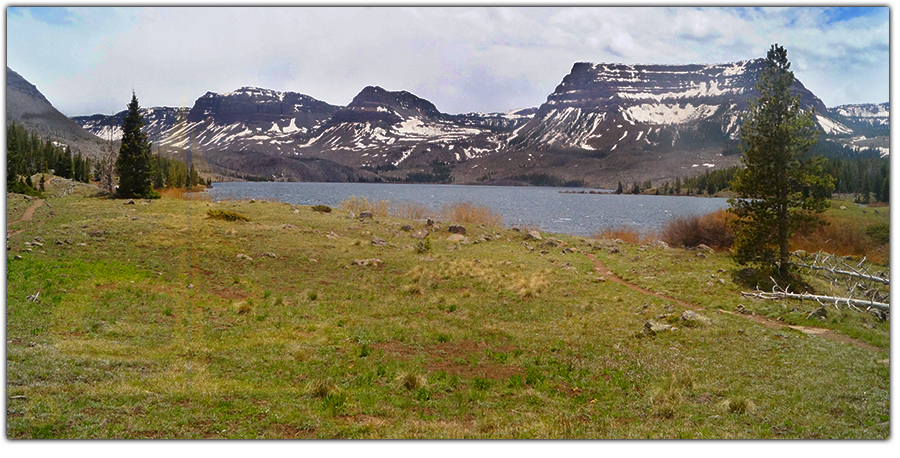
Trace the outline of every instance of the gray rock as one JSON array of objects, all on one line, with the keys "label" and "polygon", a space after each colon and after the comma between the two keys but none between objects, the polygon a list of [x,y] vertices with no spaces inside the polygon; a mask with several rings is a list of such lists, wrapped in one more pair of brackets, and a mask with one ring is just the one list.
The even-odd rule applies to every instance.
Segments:
[{"label": "gray rock", "polygon": [[455,233],[449,236],[448,236],[446,240],[450,242],[461,243],[468,243],[468,238],[461,234],[457,234]]},{"label": "gray rock", "polygon": [[36,242],[43,243],[45,241],[41,236],[37,236],[32,239]]},{"label": "gray rock", "polygon": [[532,230],[527,233],[525,237],[525,240],[529,240],[542,241],[543,239],[540,233],[541,232],[535,231],[537,230]]},{"label": "gray rock", "polygon": [[648,320],[644,325],[644,333],[650,335],[654,335],[661,332],[672,331],[676,330],[677,328],[671,325],[660,323],[653,320]]},{"label": "gray rock", "polygon": [[421,240],[427,238],[430,233],[427,229],[422,229],[417,231],[410,234],[410,237]]},{"label": "gray rock", "polygon": [[403,231],[407,232],[411,232],[413,229],[411,225],[405,224],[400,227],[400,230]]},{"label": "gray rock", "polygon": [[237,255],[236,254],[236,259],[241,260],[245,260],[252,261],[252,258],[245,254],[241,253]]},{"label": "gray rock", "polygon": [[365,211],[359,214],[359,219],[370,219],[374,218],[373,212]]},{"label": "gray rock", "polygon": [[385,263],[381,259],[375,258],[368,259],[358,259],[353,261],[352,264],[363,267],[371,266],[376,267]]},{"label": "gray rock", "polygon": [[448,226],[448,228],[449,233],[458,234],[466,234],[466,230],[465,227],[458,225],[452,225]]},{"label": "gray rock", "polygon": [[125,205],[135,205],[135,203],[133,199],[130,199],[123,204]]},{"label": "gray rock", "polygon": [[821,320],[823,320],[827,318],[827,310],[823,307],[819,307],[819,308],[812,312],[807,316],[807,319],[818,318]]},{"label": "gray rock", "polygon": [[378,237],[374,237],[370,243],[374,246],[387,246],[390,244],[387,241]]},{"label": "gray rock", "polygon": [[681,315],[680,320],[684,322],[686,326],[696,327],[703,326],[708,326],[712,324],[711,320],[704,316],[700,315],[695,312],[691,310],[685,310]]},{"label": "gray rock", "polygon": [[752,315],[754,312],[746,308],[743,304],[739,304],[735,309],[736,312],[746,315]]},{"label": "gray rock", "polygon": [[434,226],[435,222],[430,218],[429,217],[426,221],[426,226],[430,226],[428,227]]}]

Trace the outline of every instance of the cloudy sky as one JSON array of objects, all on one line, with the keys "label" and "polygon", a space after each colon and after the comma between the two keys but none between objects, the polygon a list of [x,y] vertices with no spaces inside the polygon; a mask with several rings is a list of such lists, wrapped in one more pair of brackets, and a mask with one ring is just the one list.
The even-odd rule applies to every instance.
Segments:
[{"label": "cloudy sky", "polygon": [[335,105],[347,105],[364,86],[377,85],[392,91],[407,90],[434,103],[441,112],[500,111],[541,105],[576,62],[665,63],[722,63],[763,57],[774,42],[786,47],[796,77],[830,106],[851,103],[876,103],[889,101],[889,8],[826,8],[558,7],[289,7],[244,8],[230,7],[99,7],[70,7],[6,8],[7,65],[32,83],[66,116],[124,111],[134,89],[142,106],[189,106],[207,91],[228,92],[247,85],[303,93]]}]

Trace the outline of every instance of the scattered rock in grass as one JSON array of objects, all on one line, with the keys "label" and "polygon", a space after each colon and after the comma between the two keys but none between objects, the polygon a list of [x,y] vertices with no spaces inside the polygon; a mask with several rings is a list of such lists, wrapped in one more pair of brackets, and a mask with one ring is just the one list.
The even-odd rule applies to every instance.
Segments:
[{"label": "scattered rock in grass", "polygon": [[429,217],[426,221],[426,226],[431,227],[435,225],[435,222],[430,218]]},{"label": "scattered rock in grass", "polygon": [[282,229],[295,229],[298,227],[291,224],[283,224],[282,227]]},{"label": "scattered rock in grass", "polygon": [[124,205],[135,205],[135,203],[133,199],[129,199],[128,201],[124,202]]},{"label": "scattered rock in grass", "polygon": [[563,255],[564,254],[572,254],[576,252],[577,251],[569,247],[567,247],[562,250]]},{"label": "scattered rock in grass", "polygon": [[252,261],[253,259],[249,256],[245,254],[241,253],[235,256],[239,260],[245,260]]},{"label": "scattered rock in grass", "polygon": [[373,213],[368,211],[363,211],[365,212],[361,212],[358,217],[360,220],[367,219],[373,219],[374,217]]},{"label": "scattered rock in grass", "polygon": [[265,252],[261,254],[258,256],[260,257],[277,258],[277,255],[271,252]]},{"label": "scattered rock in grass", "polygon": [[374,237],[371,241],[371,245],[374,246],[388,246],[391,244],[385,240],[378,237]]},{"label": "scattered rock in grass", "polygon": [[523,246],[530,252],[532,252],[536,249],[535,248],[531,246],[527,243],[526,242],[522,242]]},{"label": "scattered rock in grass", "polygon": [[710,326],[713,322],[708,318],[697,313],[691,310],[685,310],[681,315],[680,319],[687,326],[692,327]]},{"label": "scattered rock in grass", "polygon": [[448,227],[448,231],[453,234],[466,234],[466,228],[460,225],[449,225]]},{"label": "scattered rock in grass", "polygon": [[704,244],[701,244],[696,247],[697,251],[710,253],[714,253],[714,250],[710,247]]},{"label": "scattered rock in grass", "polygon": [[335,239],[339,238],[338,234],[332,231],[331,231],[325,236],[329,239]]},{"label": "scattered rock in grass", "polygon": [[532,230],[527,233],[525,237],[525,240],[529,240],[542,241],[543,239],[541,235],[538,231],[534,230]]},{"label": "scattered rock in grass", "polygon": [[358,259],[353,261],[352,264],[363,267],[372,266],[376,267],[385,263],[381,259],[375,258],[368,259]]},{"label": "scattered rock in grass", "polygon": [[406,232],[410,232],[414,229],[413,228],[411,225],[405,224],[400,227],[401,232],[402,231]]},{"label": "scattered rock in grass", "polygon": [[818,318],[821,320],[825,320],[827,317],[827,310],[823,307],[819,307],[819,308],[812,312],[806,317],[807,319]]},{"label": "scattered rock in grass", "polygon": [[455,233],[449,236],[448,236],[446,240],[450,242],[459,243],[467,243],[469,242],[468,238],[461,234],[457,234]]},{"label": "scattered rock in grass", "polygon": [[608,254],[617,254],[621,252],[619,248],[620,247],[614,246],[610,248],[609,248],[608,252],[610,253]]},{"label": "scattered rock in grass", "polygon": [[746,315],[752,315],[754,312],[746,308],[743,304],[739,304],[735,309],[736,312]]},{"label": "scattered rock in grass", "polygon": [[652,245],[658,248],[668,249],[669,247],[669,245],[665,242],[660,240],[655,242]]},{"label": "scattered rock in grass", "polygon": [[422,229],[412,233],[410,236],[411,237],[415,239],[419,239],[421,240],[426,238],[431,233],[426,229]]},{"label": "scattered rock in grass", "polygon": [[33,240],[38,243],[43,243],[45,240],[40,236],[35,236]]},{"label": "scattered rock in grass", "polygon": [[24,258],[20,255],[15,255],[14,259],[16,260],[20,260]]},{"label": "scattered rock in grass", "polygon": [[676,330],[677,328],[671,325],[660,323],[653,320],[648,320],[644,325],[644,333],[648,335],[656,335],[657,333]]},{"label": "scattered rock in grass", "polygon": [[554,248],[560,246],[560,241],[554,238],[550,238],[542,243],[541,246],[549,248]]}]

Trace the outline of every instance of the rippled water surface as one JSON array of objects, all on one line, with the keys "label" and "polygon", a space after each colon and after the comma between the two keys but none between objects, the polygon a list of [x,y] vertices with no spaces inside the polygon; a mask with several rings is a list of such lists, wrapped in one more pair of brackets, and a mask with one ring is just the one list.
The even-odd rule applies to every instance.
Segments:
[{"label": "rippled water surface", "polygon": [[468,202],[487,207],[502,215],[506,226],[522,224],[549,232],[589,236],[605,228],[632,227],[644,233],[660,228],[674,217],[696,214],[703,214],[727,207],[727,199],[711,198],[570,193],[579,189],[565,188],[406,184],[329,183],[215,183],[209,192],[214,200],[237,199],[254,199],[276,201],[300,205],[324,205],[339,207],[341,202],[352,196],[364,197],[372,201],[385,200],[397,203],[409,202],[418,204],[437,212],[444,205],[463,202]]}]

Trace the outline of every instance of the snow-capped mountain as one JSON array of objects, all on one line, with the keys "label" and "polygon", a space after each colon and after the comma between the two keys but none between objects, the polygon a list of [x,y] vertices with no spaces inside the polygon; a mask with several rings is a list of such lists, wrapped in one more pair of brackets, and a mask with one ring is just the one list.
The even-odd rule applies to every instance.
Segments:
[{"label": "snow-capped mountain", "polygon": [[[191,108],[152,108],[145,111],[146,131],[158,148],[188,149],[203,156],[218,174],[248,173],[286,179],[307,179],[299,164],[328,164],[329,170],[338,170],[337,164],[355,170],[359,179],[402,179],[447,169],[455,182],[514,180],[526,174],[541,173],[604,187],[623,181],[665,180],[737,164],[740,127],[749,99],[758,95],[754,87],[765,64],[764,58],[750,61],[707,65],[636,65],[577,63],[540,107],[497,113],[445,114],[430,102],[406,91],[391,91],[368,85],[346,106],[331,105],[303,94],[250,87],[223,94],[210,92],[197,99]],[[815,120],[827,139],[848,143],[889,132],[889,105],[846,105],[829,110],[818,97],[796,80],[791,92],[800,95],[802,106],[816,110]],[[109,120],[100,115],[73,118],[88,130],[104,138],[114,136],[121,125],[122,112]],[[334,179],[344,179],[353,175],[342,169]]]}]

